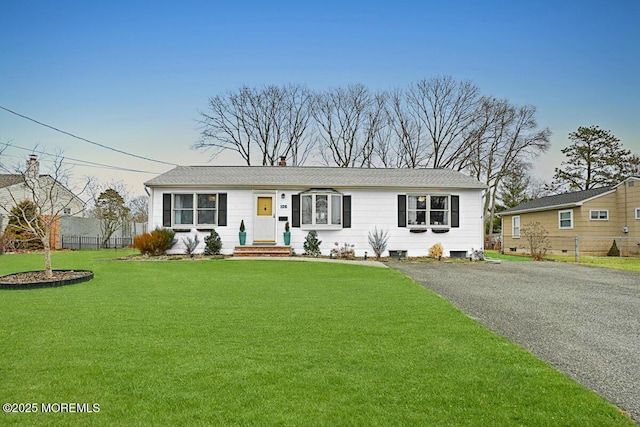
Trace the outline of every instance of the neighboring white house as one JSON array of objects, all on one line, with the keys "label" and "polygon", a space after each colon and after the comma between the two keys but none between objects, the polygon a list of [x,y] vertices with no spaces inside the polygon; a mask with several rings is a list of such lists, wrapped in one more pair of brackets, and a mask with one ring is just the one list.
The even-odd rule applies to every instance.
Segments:
[{"label": "neighboring white house", "polygon": [[[144,183],[150,191],[149,228],[165,227],[175,229],[178,242],[171,252],[184,252],[183,237],[199,235],[201,241],[215,228],[221,237],[224,254],[231,254],[238,243],[239,224],[244,220],[247,234],[247,244],[261,244],[284,245],[283,234],[287,221],[291,227],[291,246],[297,254],[303,254],[303,243],[310,230],[317,231],[323,255],[328,255],[335,243],[355,245],[356,256],[363,256],[366,250],[371,257],[373,252],[368,242],[368,234],[376,229],[389,231],[388,250],[407,250],[407,256],[427,256],[430,247],[439,242],[443,246],[445,256],[464,256],[473,249],[483,248],[483,192],[487,186],[474,179],[451,169],[385,169],[367,168],[216,166],[179,166]],[[202,243],[197,251],[204,251]]]},{"label": "neighboring white house", "polygon": [[[39,175],[39,163],[33,154],[27,161],[26,174],[0,174],[0,234],[7,225],[10,211],[15,205],[27,199],[32,200],[32,192],[25,183],[25,179],[29,179],[42,194],[38,194],[40,201],[46,201],[43,213],[52,212],[58,212],[62,215],[81,216],[86,204],[72,192],[49,175]],[[51,201],[55,202],[54,206],[49,205]]]}]

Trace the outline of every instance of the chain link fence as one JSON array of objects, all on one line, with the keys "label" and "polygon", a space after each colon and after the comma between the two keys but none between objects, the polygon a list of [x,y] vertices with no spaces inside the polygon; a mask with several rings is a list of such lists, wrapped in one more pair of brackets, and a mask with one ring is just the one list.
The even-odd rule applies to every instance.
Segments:
[{"label": "chain link fence", "polygon": [[619,252],[619,256],[624,257],[640,257],[640,238],[636,237],[614,236],[607,237],[603,236],[575,236],[574,241],[574,254],[577,261],[581,255],[590,256],[607,256],[609,252],[614,246],[614,241]]},{"label": "chain link fence", "polygon": [[[549,243],[547,254],[562,255],[572,255],[577,262],[581,256],[607,256],[614,245],[618,249],[620,257],[640,257],[640,237],[616,236],[555,236],[549,235],[547,239]],[[530,249],[526,240],[522,238],[517,247],[503,247],[504,253],[529,253]]]}]

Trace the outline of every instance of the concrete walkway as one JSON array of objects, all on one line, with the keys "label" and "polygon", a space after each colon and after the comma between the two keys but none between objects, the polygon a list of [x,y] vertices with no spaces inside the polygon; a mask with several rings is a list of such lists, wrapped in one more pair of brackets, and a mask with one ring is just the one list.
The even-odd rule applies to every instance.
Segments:
[{"label": "concrete walkway", "polygon": [[373,267],[388,268],[387,264],[381,262],[369,260],[366,261],[362,260],[347,260],[333,259],[318,257],[319,258],[311,257],[297,257],[293,256],[289,257],[264,257],[233,257],[225,258],[225,260],[232,261],[252,260],[269,261],[291,261],[320,262],[338,263],[368,266]]}]

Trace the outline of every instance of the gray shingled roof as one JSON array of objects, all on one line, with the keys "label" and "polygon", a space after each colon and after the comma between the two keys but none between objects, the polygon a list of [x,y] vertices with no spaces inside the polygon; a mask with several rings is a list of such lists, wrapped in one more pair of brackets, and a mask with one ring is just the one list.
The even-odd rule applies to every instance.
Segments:
[{"label": "gray shingled roof", "polygon": [[310,167],[228,166],[179,166],[144,183],[149,187],[189,187],[204,186],[264,188],[268,187],[289,188],[438,188],[444,189],[457,188],[482,189],[487,187],[477,180],[454,170],[446,169],[397,169],[363,168]]},{"label": "gray shingled roof", "polygon": [[506,214],[510,214],[523,212],[548,210],[563,207],[574,206],[584,201],[608,192],[615,189],[612,187],[603,187],[599,188],[562,194],[544,197],[530,201],[500,212],[498,214],[502,216]]},{"label": "gray shingled roof", "polygon": [[19,183],[23,182],[23,180],[22,175],[8,174],[0,174],[0,188],[8,187]]}]

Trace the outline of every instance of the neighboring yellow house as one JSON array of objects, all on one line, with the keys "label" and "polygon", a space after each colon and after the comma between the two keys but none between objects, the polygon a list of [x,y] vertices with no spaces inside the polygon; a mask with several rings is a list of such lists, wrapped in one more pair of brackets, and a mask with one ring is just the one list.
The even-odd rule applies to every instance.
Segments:
[{"label": "neighboring yellow house", "polygon": [[540,198],[498,213],[502,220],[502,252],[529,252],[528,245],[522,231],[526,225],[535,222],[540,223],[549,234],[550,249],[548,253],[574,253],[577,245],[580,254],[606,255],[614,240],[624,256],[640,256],[640,177],[633,176],[614,186],[569,193]]}]

